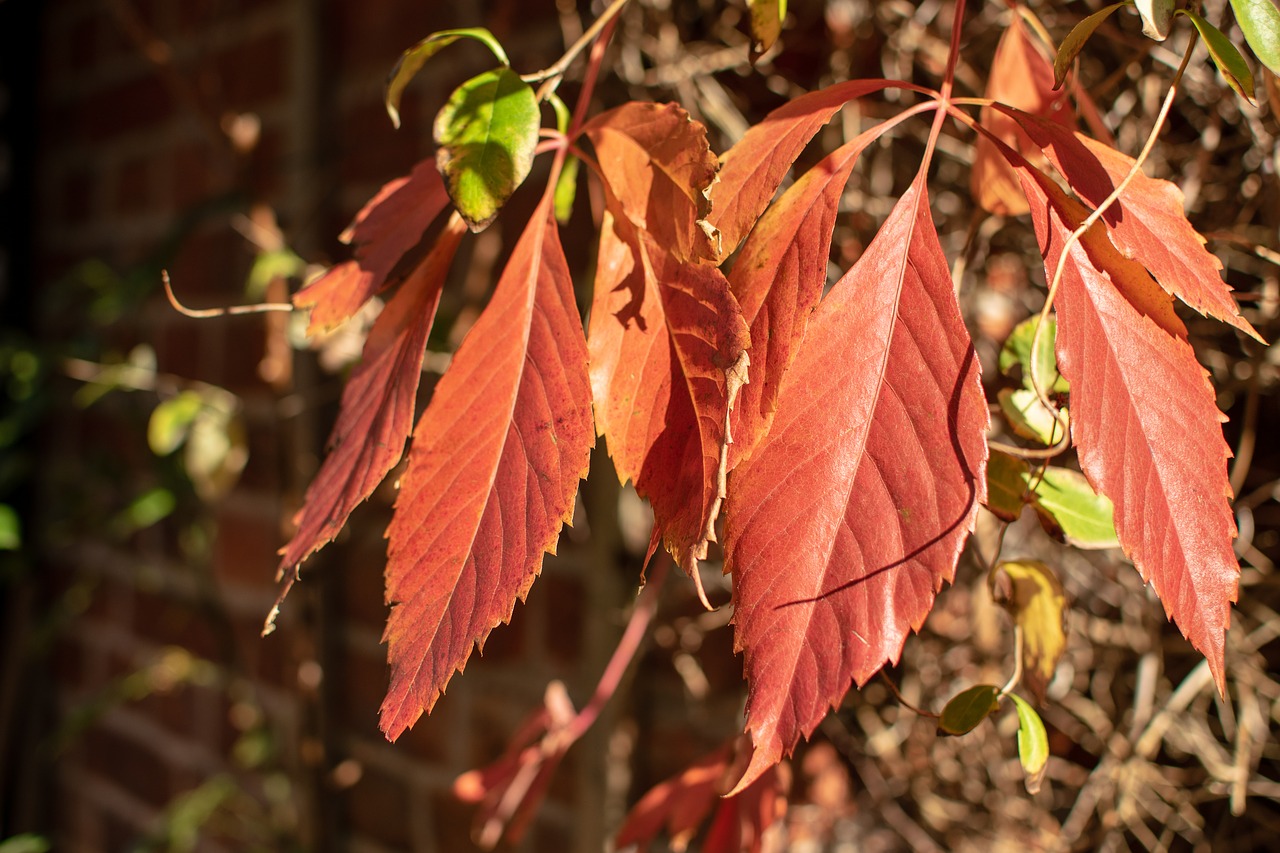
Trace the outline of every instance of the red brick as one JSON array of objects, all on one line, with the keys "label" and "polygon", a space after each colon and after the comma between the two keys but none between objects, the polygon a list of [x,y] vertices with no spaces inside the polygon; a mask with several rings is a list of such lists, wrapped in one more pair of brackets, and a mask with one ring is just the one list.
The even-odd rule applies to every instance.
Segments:
[{"label": "red brick", "polygon": [[409,800],[407,786],[404,780],[394,778],[366,765],[360,779],[346,794],[348,817],[352,831],[372,839],[393,849],[408,850],[412,847],[409,820],[413,809]]},{"label": "red brick", "polygon": [[226,178],[223,155],[216,154],[213,148],[204,142],[188,141],[173,146],[171,154],[170,177],[172,189],[171,209],[181,211],[207,199],[214,191],[214,187],[221,187]]},{"label": "red brick", "polygon": [[257,499],[251,504],[236,503],[237,492],[233,492],[222,501],[216,517],[217,531],[214,549],[215,574],[220,580],[250,587],[274,588],[277,564],[276,550],[281,544],[279,533],[280,526],[277,513],[262,514]]},{"label": "red brick", "polygon": [[169,645],[181,647],[198,657],[219,661],[223,658],[221,645],[208,617],[193,605],[147,592],[137,591],[135,600],[133,629],[138,636],[160,645]]},{"label": "red brick", "polygon": [[342,727],[353,734],[377,740],[384,738],[378,728],[378,712],[389,685],[389,672],[384,651],[370,655],[347,646],[342,659],[342,671],[339,675],[342,680],[343,688],[340,692],[340,715]]},{"label": "red brick", "polygon": [[583,627],[587,612],[586,595],[580,580],[555,574],[548,574],[540,578],[529,597],[543,596],[548,616],[545,620],[545,646],[552,659],[560,663],[571,664],[581,659],[583,640]]},{"label": "red brick", "polygon": [[[336,61],[346,74],[367,69],[390,71],[400,53],[434,31],[456,27],[478,25],[479,21],[474,18],[471,23],[462,23],[452,14],[448,4],[422,3],[406,3],[401,0],[363,0],[359,3],[341,3],[334,6],[335,19],[333,29],[336,34]],[[486,48],[477,44],[471,49],[487,52]],[[467,45],[457,45],[453,49],[466,51]]]},{"label": "red brick", "polygon": [[83,755],[90,769],[100,776],[111,780],[126,790],[133,796],[154,807],[161,807],[167,804],[174,792],[171,782],[171,771],[162,759],[145,744],[97,725],[82,735],[77,751]]},{"label": "red brick", "polygon": [[78,108],[79,121],[77,129],[81,137],[100,141],[128,132],[149,130],[174,114],[175,110],[170,92],[159,78],[149,71],[84,98]]},{"label": "red brick", "polygon": [[89,170],[79,167],[72,167],[63,178],[59,192],[60,201],[59,210],[60,217],[69,225],[84,225],[90,220],[96,209],[95,189],[96,184]]},{"label": "red brick", "polygon": [[431,796],[431,802],[436,849],[444,851],[467,851],[476,849],[471,837],[471,830],[477,806],[460,802],[447,791],[443,791]]},{"label": "red brick", "polygon": [[115,212],[122,214],[136,214],[143,211],[154,202],[154,185],[152,161],[146,158],[131,158],[122,163],[117,174],[114,203]]},{"label": "red brick", "polygon": [[285,33],[276,30],[224,49],[214,59],[206,77],[219,93],[218,101],[224,108],[239,111],[260,108],[285,95],[290,44]]}]

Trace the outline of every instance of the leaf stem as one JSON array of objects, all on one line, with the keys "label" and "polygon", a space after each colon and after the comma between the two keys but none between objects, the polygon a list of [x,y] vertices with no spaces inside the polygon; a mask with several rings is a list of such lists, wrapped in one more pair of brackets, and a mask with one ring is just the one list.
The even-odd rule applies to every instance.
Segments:
[{"label": "leaf stem", "polygon": [[639,650],[650,623],[657,610],[660,592],[671,564],[670,557],[661,557],[653,567],[648,580],[641,593],[622,636],[589,701],[566,728],[563,735],[572,743],[582,736],[595,721],[616,690],[622,678]]},{"label": "leaf stem", "polygon": [[906,699],[897,686],[882,669],[877,673],[888,687],[900,705],[913,712],[921,716],[935,719],[939,719],[941,715],[919,708]]},{"label": "leaf stem", "polygon": [[614,0],[605,10],[583,33],[556,63],[542,70],[521,76],[522,80],[529,83],[544,81],[537,93],[538,102],[544,99],[557,88],[565,72],[580,53],[600,35],[605,26],[613,20],[629,0]]},{"label": "leaf stem", "polygon": [[1022,627],[1015,622],[1014,626],[1014,670],[1007,682],[999,690],[997,694],[998,699],[1008,694],[1017,686],[1021,679],[1023,671],[1022,636]]}]

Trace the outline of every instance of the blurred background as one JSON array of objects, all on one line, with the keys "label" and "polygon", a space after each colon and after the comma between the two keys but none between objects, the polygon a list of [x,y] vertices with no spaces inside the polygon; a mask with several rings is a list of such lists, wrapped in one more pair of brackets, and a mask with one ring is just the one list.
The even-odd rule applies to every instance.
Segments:
[{"label": "blurred background", "polygon": [[[285,299],[317,268],[348,256],[335,237],[369,196],[432,152],[430,121],[453,87],[492,63],[484,47],[459,43],[431,63],[409,88],[396,132],[381,106],[384,79],[400,52],[436,29],[487,25],[522,72],[550,66],[601,10],[586,0],[421,3],[416,0],[0,0],[0,782],[0,851],[470,850],[472,811],[449,793],[457,774],[492,761],[553,678],[585,702],[624,625],[649,531],[643,505],[617,482],[600,447],[572,529],[511,624],[497,629],[432,713],[392,746],[376,730],[386,680],[382,572],[390,490],[355,512],[346,534],[307,563],[273,636],[258,636],[275,594],[276,553],[322,453],[347,369],[359,353],[368,315],[320,343],[303,339],[299,317],[277,314],[190,320],[165,302],[159,272],[168,269],[180,299],[195,309]],[[1005,712],[963,738],[938,738],[934,722],[904,709],[879,679],[854,692],[792,761],[791,811],[767,841],[790,850],[1265,849],[1280,835],[1280,580],[1280,430],[1276,355],[1220,324],[1183,313],[1227,415],[1242,568],[1240,601],[1227,642],[1228,698],[1219,699],[1203,665],[1119,551],[1082,551],[1053,542],[1029,511],[1007,531],[1002,556],[1045,560],[1067,589],[1069,649],[1042,709],[1053,755],[1040,793],[1025,792],[1014,741],[1016,718]],[[736,0],[635,0],[623,15],[596,99],[601,110],[630,98],[679,102],[708,127],[717,152],[790,96],[844,79],[885,75],[934,86],[947,58],[952,2],[794,2],[781,47],[749,67],[744,5]],[[741,732],[741,661],[733,656],[729,607],[704,614],[685,579],[672,578],[644,656],[590,735],[572,749],[520,850],[598,851],[644,791]],[[1147,172],[1177,182],[1251,321],[1269,341],[1280,332],[1280,88],[1259,68],[1258,105],[1242,104],[1199,50]],[[932,178],[933,210],[995,400],[1000,343],[1043,302],[1043,272],[1028,221],[975,213],[969,195],[970,136],[944,136]],[[971,553],[890,676],[911,703],[936,710],[968,684],[1004,681],[1012,665],[1009,619],[991,602],[982,562]],[[1141,149],[1190,31],[1182,26],[1162,45],[1143,38],[1135,16],[1121,12],[1102,27],[1083,55],[1080,75],[1121,151]],[[542,162],[495,226],[464,243],[430,340],[424,398],[483,303],[541,188]],[[866,153],[848,188],[831,255],[832,281],[855,261],[917,167],[928,125],[909,121]],[[1009,13],[1005,3],[971,3],[957,90],[978,97]],[[594,199],[584,183],[564,240],[584,311],[590,299]],[[801,158],[802,168],[899,106],[893,93],[844,111]],[[1103,3],[1031,3],[1054,39]],[[1203,13],[1242,43],[1224,0],[1208,0]],[[729,598],[714,558],[704,576],[716,604]],[[993,554],[998,525],[984,515],[975,544]],[[572,104],[574,70],[560,91]]]}]

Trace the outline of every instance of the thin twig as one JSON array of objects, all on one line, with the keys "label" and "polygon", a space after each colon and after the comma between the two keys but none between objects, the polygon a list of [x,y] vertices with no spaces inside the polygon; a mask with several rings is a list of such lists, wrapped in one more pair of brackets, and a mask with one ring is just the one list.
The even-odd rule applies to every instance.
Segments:
[{"label": "thin twig", "polygon": [[252,305],[243,305],[205,309],[192,309],[180,303],[174,293],[167,270],[161,270],[161,277],[165,293],[172,307],[182,315],[196,319],[206,319],[227,316],[234,316],[274,312],[291,312],[295,309],[291,303],[263,303]]},{"label": "thin twig", "polygon": [[579,54],[599,35],[601,31],[621,10],[629,0],[616,0],[592,23],[556,63],[543,70],[521,76],[522,80],[529,83],[543,81],[537,92],[537,98],[540,102],[556,89],[565,72]]}]

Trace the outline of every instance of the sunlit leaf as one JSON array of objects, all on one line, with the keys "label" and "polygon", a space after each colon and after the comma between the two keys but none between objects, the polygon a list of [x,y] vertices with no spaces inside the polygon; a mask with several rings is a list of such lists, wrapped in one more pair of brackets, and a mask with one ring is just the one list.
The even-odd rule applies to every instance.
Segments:
[{"label": "sunlit leaf", "polygon": [[975,354],[961,317],[948,266],[937,239],[921,175],[897,204],[860,260],[819,304],[780,388],[774,423],[753,454],[733,471],[727,517],[726,566],[734,577],[735,647],[744,652],[748,684],[747,725],[757,749],[741,785],[749,783],[807,736],[855,682],[861,685],[888,661],[897,660],[908,633],[920,627],[943,583],[954,577],[955,563],[985,495],[987,407]]},{"label": "sunlit leaf", "polygon": [[787,12],[787,0],[747,0],[750,11],[750,27],[752,36],[751,59],[753,63],[772,47],[781,33],[781,26]]},{"label": "sunlit leaf", "polygon": [[158,404],[149,418],[147,435],[150,448],[157,456],[165,456],[175,451],[186,439],[190,426],[205,404],[201,395],[194,391],[185,391]]},{"label": "sunlit leaf", "polygon": [[534,89],[510,69],[504,67],[485,72],[460,85],[437,115],[434,127],[434,137],[438,147],[436,161],[454,205],[473,231],[480,231],[494,219],[505,202],[524,180],[530,170],[538,138],[540,114]]},{"label": "sunlit leaf", "polygon": [[1174,8],[1174,0],[1135,0],[1135,4],[1143,23],[1143,33],[1150,38],[1160,41],[1165,40],[1168,36]]},{"label": "sunlit leaf", "polygon": [[1022,381],[1025,388],[1034,390],[1033,371],[1039,378],[1046,394],[1063,393],[1069,390],[1069,385],[1061,376],[1057,368],[1054,346],[1056,339],[1056,320],[1051,317],[1046,319],[1044,329],[1040,334],[1034,366],[1031,353],[1040,319],[1037,315],[1021,322],[1016,326],[1002,347],[999,357],[999,368],[1002,373],[1009,375],[1015,366],[1020,367]]},{"label": "sunlit leaf", "polygon": [[544,197],[513,250],[488,306],[464,339],[416,427],[408,465],[387,534],[386,600],[392,607],[384,634],[391,668],[391,684],[381,709],[380,727],[392,741],[433,706],[455,671],[462,670],[472,651],[500,623],[509,620],[517,601],[523,599],[540,571],[544,554],[555,550],[562,525],[571,518],[579,479],[586,473],[593,436],[586,347],[568,268],[556,232],[549,195]]},{"label": "sunlit leaf", "polygon": [[988,577],[988,583],[993,599],[1008,611],[1021,630],[1021,651],[1023,663],[1023,680],[1039,700],[1043,701],[1046,689],[1052,678],[1058,662],[1066,648],[1065,617],[1066,600],[1062,585],[1054,572],[1044,563],[1033,561],[1007,561],[994,566]]},{"label": "sunlit leaf", "polygon": [[567,224],[571,217],[576,196],[580,159],[571,155],[566,158],[554,191],[554,204],[556,220],[562,225]]},{"label": "sunlit leaf", "polygon": [[1255,86],[1252,73],[1239,51],[1225,35],[1201,16],[1190,10],[1178,10],[1190,18],[1204,40],[1211,58],[1232,89],[1252,103],[1254,99]]},{"label": "sunlit leaf", "polygon": [[1089,39],[1097,29],[1114,11],[1130,3],[1120,2],[1108,6],[1090,15],[1075,26],[1063,41],[1054,60],[1054,89],[1059,90],[1076,58]]},{"label": "sunlit leaf", "polygon": [[987,497],[986,508],[1000,518],[1009,522],[1015,521],[1020,515],[1025,502],[1024,497],[1028,468],[1025,462],[1010,455],[992,450],[987,463]]},{"label": "sunlit leaf", "polygon": [[1273,0],[1231,0],[1231,5],[1248,44],[1260,61],[1275,74],[1280,75],[1280,10]]},{"label": "sunlit leaf", "polygon": [[13,507],[7,504],[0,504],[0,550],[16,551],[21,547],[22,540],[20,519]]},{"label": "sunlit leaf", "polygon": [[[1148,314],[1136,306],[1134,282],[1151,278],[1118,253],[1096,226],[1069,251],[1055,305],[1058,316],[1058,362],[1072,389],[1072,435],[1082,468],[1091,483],[1114,502],[1118,540],[1190,642],[1205,655],[1219,689],[1224,690],[1224,634],[1237,593],[1238,564],[1231,543],[1236,534],[1226,464],[1230,453],[1223,438],[1214,392],[1175,316],[1161,316],[1150,302]],[[1017,168],[1032,205],[1032,217],[1049,276],[1056,269],[1067,238],[1083,219],[1085,211],[1048,178],[1021,161]]]},{"label": "sunlit leaf", "polygon": [[390,73],[386,84],[385,105],[394,126],[398,128],[400,124],[399,109],[403,92],[410,81],[430,58],[440,50],[462,38],[474,39],[486,45],[504,66],[509,65],[509,61],[501,45],[489,30],[482,28],[467,28],[435,32],[404,52],[398,60]]},{"label": "sunlit leaf", "polygon": [[1015,434],[1047,446],[1053,445],[1064,437],[1063,429],[1054,413],[1042,403],[1035,391],[1025,388],[1020,389],[1002,389],[997,393],[1000,407]]},{"label": "sunlit leaf", "polygon": [[1048,466],[1040,477],[1031,476],[1031,480],[1034,484],[1033,503],[1047,529],[1073,546],[1084,549],[1101,549],[1119,546],[1113,520],[1114,508],[1110,499],[1095,492],[1083,475],[1070,469]]},{"label": "sunlit leaf", "polygon": [[991,685],[976,685],[961,692],[948,701],[938,720],[938,730],[943,734],[957,736],[965,734],[972,730],[998,708],[999,689]]},{"label": "sunlit leaf", "polygon": [[1019,720],[1019,729],[1017,738],[1020,761],[1026,775],[1025,783],[1028,793],[1033,795],[1039,792],[1050,755],[1047,734],[1042,720],[1031,705],[1015,694],[1008,694],[1013,701]]}]

